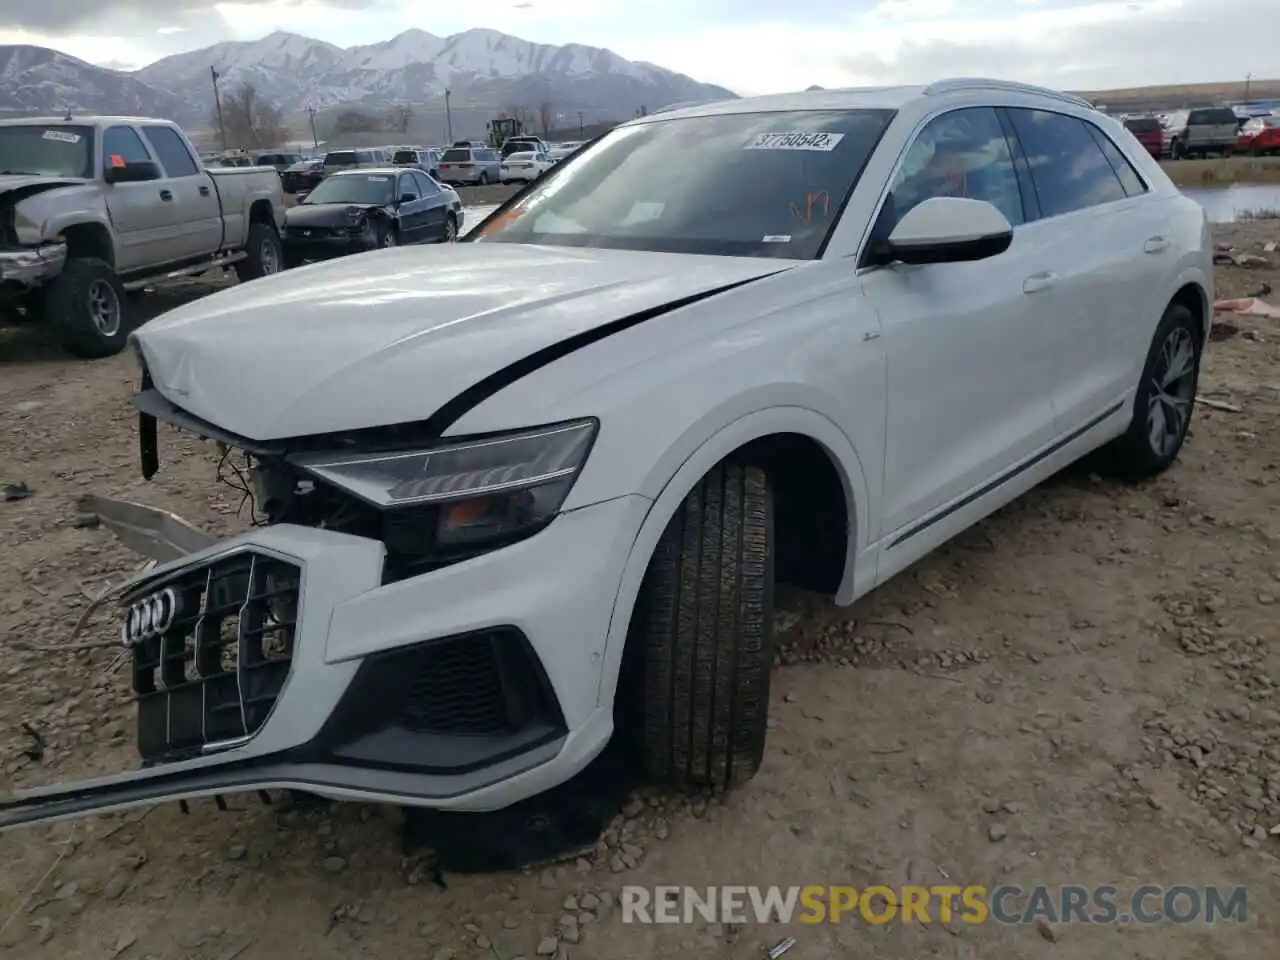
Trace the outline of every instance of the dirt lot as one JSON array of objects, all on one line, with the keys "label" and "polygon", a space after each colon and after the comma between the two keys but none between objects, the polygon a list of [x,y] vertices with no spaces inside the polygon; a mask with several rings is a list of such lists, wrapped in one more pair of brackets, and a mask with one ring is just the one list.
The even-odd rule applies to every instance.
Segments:
[{"label": "dirt lot", "polygon": [[[723,798],[653,796],[630,806],[592,856],[526,874],[445,876],[446,889],[432,882],[420,859],[401,858],[396,811],[348,806],[315,810],[234,797],[225,813],[210,802],[5,834],[0,841],[0,958],[250,960],[409,957],[468,960],[557,954],[582,960],[657,957],[756,958],[786,934],[797,938],[791,959],[878,958],[1269,958],[1280,937],[1280,627],[1280,329],[1275,322],[1235,317],[1207,357],[1201,393],[1242,408],[1235,413],[1200,407],[1180,463],[1160,480],[1132,490],[1076,470],[1054,479],[846,611],[804,595],[785,596],[766,765],[753,783]],[[138,480],[128,362],[71,363],[27,330],[0,340],[0,484],[27,483],[33,496],[0,505],[0,789],[116,769],[134,763],[125,677],[113,649],[59,650],[90,591],[134,561],[104,530],[78,526],[77,497],[92,490],[165,505],[220,531],[236,528],[236,497],[213,483],[210,453],[192,441],[165,439],[166,467],[151,485]],[[1017,927],[846,922],[838,926],[624,926],[613,903],[622,884],[947,884],[1247,885],[1250,916],[1245,925]],[[1223,269],[1220,293],[1239,296],[1280,280],[1278,268]],[[1280,236],[1280,222],[1234,226],[1229,239],[1253,253]],[[110,640],[106,620],[89,637]]]}]

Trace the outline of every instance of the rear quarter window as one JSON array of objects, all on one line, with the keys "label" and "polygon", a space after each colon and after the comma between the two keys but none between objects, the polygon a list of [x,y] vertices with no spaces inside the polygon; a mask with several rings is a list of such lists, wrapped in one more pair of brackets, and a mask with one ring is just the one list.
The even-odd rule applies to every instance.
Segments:
[{"label": "rear quarter window", "polygon": [[1163,129],[1158,121],[1154,118],[1133,118],[1124,121],[1124,126],[1132,132],[1145,134],[1152,133],[1160,133]]},{"label": "rear quarter window", "polygon": [[1188,123],[1195,125],[1213,125],[1236,124],[1237,118],[1234,111],[1226,108],[1212,108],[1191,110]]},{"label": "rear quarter window", "polygon": [[467,162],[472,158],[469,150],[461,149],[451,149],[444,152],[441,158],[442,162],[450,163]]},{"label": "rear quarter window", "polygon": [[324,163],[329,165],[346,164],[356,163],[356,154],[351,151],[336,151],[330,153],[325,156]]}]

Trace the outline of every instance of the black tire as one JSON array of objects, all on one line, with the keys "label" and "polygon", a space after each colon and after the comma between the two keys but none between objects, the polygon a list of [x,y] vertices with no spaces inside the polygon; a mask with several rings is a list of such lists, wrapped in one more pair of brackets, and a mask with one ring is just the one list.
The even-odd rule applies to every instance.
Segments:
[{"label": "black tire", "polygon": [[246,242],[246,258],[235,262],[234,268],[240,282],[247,282],[277,273],[283,268],[284,260],[281,242],[278,234],[273,226],[261,223],[255,223],[250,226]]},{"label": "black tire", "polygon": [[772,497],[766,474],[758,468],[727,463],[713,469],[688,496],[663,533],[645,575],[627,643],[635,666],[629,673],[640,689],[629,691],[638,714],[635,730],[648,775],[671,786],[724,788],[750,779],[760,767],[764,751],[773,653],[774,550]]},{"label": "black tire", "polygon": [[[107,262],[97,258],[84,257],[67,260],[60,274],[47,287],[45,305],[46,317],[63,347],[74,356],[91,359],[113,356],[125,347],[130,329],[127,307],[129,301],[121,281]],[[108,311],[114,311],[114,324],[110,319]]]},{"label": "black tire", "polygon": [[394,226],[388,223],[378,223],[375,228],[376,244],[377,249],[391,248],[399,245],[399,240]]},{"label": "black tire", "polygon": [[479,180],[479,186],[486,186],[490,183],[490,179],[489,175],[487,171],[482,171]]},{"label": "black tire", "polygon": [[[1104,449],[1105,461],[1115,475],[1135,481],[1152,477],[1166,470],[1176,459],[1185,440],[1194,410],[1203,344],[1203,331],[1200,323],[1189,309],[1179,304],[1171,304],[1166,310],[1154,336],[1145,361],[1135,400],[1133,417],[1127,432]],[[1189,372],[1185,378],[1165,386],[1165,397],[1177,395],[1181,402],[1177,404],[1164,399],[1158,404],[1161,420],[1180,410],[1181,416],[1175,431],[1156,441],[1151,400],[1156,392],[1156,382],[1165,380],[1171,350],[1177,350],[1181,343],[1190,351]]]},{"label": "black tire", "polygon": [[1186,158],[1186,149],[1182,141],[1174,140],[1171,145],[1171,153],[1172,159],[1179,160]]},{"label": "black tire", "polygon": [[457,217],[451,212],[446,216],[445,233],[441,242],[446,243],[451,243],[456,241],[458,237],[458,224]]}]

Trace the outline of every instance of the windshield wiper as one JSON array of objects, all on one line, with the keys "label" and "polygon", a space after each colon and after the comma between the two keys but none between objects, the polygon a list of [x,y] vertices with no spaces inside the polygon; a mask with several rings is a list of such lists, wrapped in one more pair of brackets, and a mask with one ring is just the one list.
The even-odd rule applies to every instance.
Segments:
[{"label": "windshield wiper", "polygon": [[30,171],[12,170],[0,170],[0,176],[15,175],[20,175],[41,176],[42,174]]}]

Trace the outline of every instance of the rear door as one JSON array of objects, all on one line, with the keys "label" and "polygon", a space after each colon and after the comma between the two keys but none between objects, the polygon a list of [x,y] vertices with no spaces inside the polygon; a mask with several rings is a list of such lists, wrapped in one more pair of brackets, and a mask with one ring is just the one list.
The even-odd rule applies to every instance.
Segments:
[{"label": "rear door", "polygon": [[1042,110],[1008,108],[1005,113],[1025,157],[1039,207],[1039,218],[1022,229],[1027,241],[1043,252],[1047,270],[1034,298],[1038,321],[1048,324],[1052,332],[1049,348],[1053,359],[1046,372],[1045,388],[1052,391],[1060,436],[1083,430],[1112,414],[1125,391],[1137,384],[1135,365],[1146,351],[1131,344],[1135,328],[1143,327],[1148,339],[1160,317],[1147,317],[1152,301],[1146,292],[1158,283],[1159,271],[1171,254],[1161,204],[1148,202],[1147,188],[1115,144],[1095,125],[1078,117]]},{"label": "rear door", "polygon": [[144,125],[141,130],[165,172],[173,199],[171,203],[177,214],[172,242],[175,259],[211,255],[220,249],[223,239],[222,210],[210,176],[203,171],[178,133],[170,127],[161,125]]},{"label": "rear door", "polygon": [[[105,190],[107,208],[118,243],[117,270],[122,273],[172,260],[171,244],[178,229],[176,207],[172,201],[172,188],[169,180],[109,184]],[[139,133],[131,125],[119,124],[105,128],[102,139],[102,165],[104,170],[134,162],[155,160]]]}]

